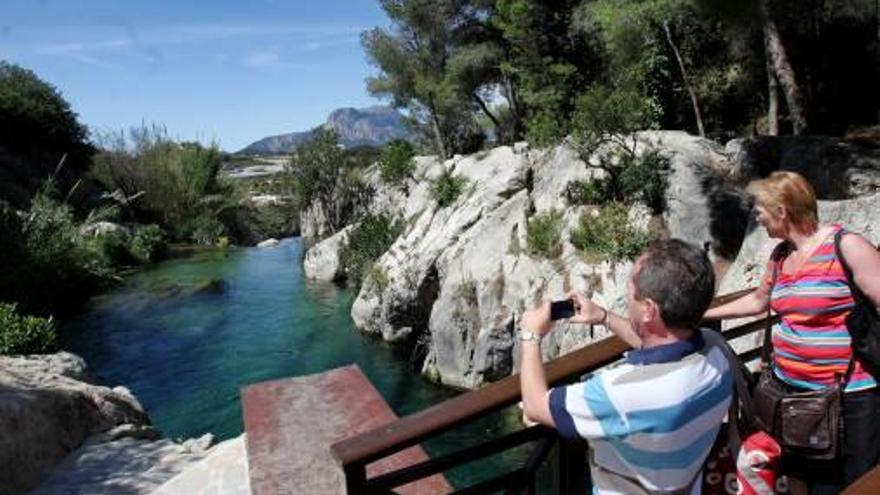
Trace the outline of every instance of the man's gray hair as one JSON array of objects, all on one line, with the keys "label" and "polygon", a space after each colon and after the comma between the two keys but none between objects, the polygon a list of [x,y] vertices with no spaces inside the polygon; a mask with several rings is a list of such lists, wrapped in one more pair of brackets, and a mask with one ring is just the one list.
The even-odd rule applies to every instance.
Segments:
[{"label": "man's gray hair", "polygon": [[634,297],[640,300],[648,298],[656,302],[660,309],[662,319],[667,326],[674,328],[697,328],[714,295],[715,283],[715,275],[707,254],[703,249],[679,239],[666,239],[652,244],[642,255],[637,265],[638,270],[634,278]]}]

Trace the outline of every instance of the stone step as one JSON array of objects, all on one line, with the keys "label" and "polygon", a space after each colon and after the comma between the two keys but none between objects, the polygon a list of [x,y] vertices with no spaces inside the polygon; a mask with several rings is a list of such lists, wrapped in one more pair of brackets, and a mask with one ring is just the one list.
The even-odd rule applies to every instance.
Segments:
[{"label": "stone step", "polygon": [[211,448],[207,456],[167,482],[151,493],[151,495],[250,495],[247,460],[245,450],[245,434],[235,438],[224,441]]},{"label": "stone step", "polygon": [[[242,393],[242,401],[251,492],[256,495],[317,494],[345,494],[345,475],[332,457],[329,446],[337,441],[389,423],[398,418],[369,380],[355,364],[314,375],[263,382],[246,387]],[[415,446],[368,466],[368,478],[426,460],[428,456],[420,446]],[[395,491],[405,495],[441,494],[452,491],[452,487],[442,475],[435,476],[400,487]]]}]

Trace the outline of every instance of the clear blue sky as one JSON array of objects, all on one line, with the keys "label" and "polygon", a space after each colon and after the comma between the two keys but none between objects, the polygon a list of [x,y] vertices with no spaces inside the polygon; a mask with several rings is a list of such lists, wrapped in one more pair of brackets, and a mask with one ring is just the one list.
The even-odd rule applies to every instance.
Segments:
[{"label": "clear blue sky", "polygon": [[380,103],[366,93],[364,79],[377,71],[368,64],[359,40],[362,30],[389,23],[375,0],[0,0],[0,58],[28,68],[59,90],[90,129],[119,131],[144,122],[164,124],[173,138],[218,142],[223,150],[234,151],[264,136],[306,129],[323,122],[329,112],[338,107],[361,107]]}]

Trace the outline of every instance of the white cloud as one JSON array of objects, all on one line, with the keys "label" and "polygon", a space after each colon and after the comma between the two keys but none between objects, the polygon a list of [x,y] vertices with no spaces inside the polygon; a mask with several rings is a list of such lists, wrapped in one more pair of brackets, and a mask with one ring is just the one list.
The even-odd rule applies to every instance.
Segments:
[{"label": "white cloud", "polygon": [[264,51],[253,52],[245,56],[242,62],[243,64],[251,67],[264,68],[275,67],[281,65],[280,57],[275,49],[262,50]]}]

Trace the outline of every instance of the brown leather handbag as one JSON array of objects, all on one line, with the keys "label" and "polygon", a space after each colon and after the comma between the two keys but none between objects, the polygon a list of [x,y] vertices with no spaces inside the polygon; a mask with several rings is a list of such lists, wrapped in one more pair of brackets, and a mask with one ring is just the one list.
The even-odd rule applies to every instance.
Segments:
[{"label": "brown leather handbag", "polygon": [[[783,382],[775,376],[770,358],[772,345],[771,338],[772,323],[769,307],[761,357],[765,365],[753,392],[753,406],[757,425],[776,439],[785,451],[808,459],[825,460],[838,458],[843,437],[842,392],[854,369],[854,362],[851,358],[845,375],[839,376],[836,386],[818,390],[807,390],[797,389]],[[771,292],[776,280],[781,262],[777,262],[774,268]]]}]

